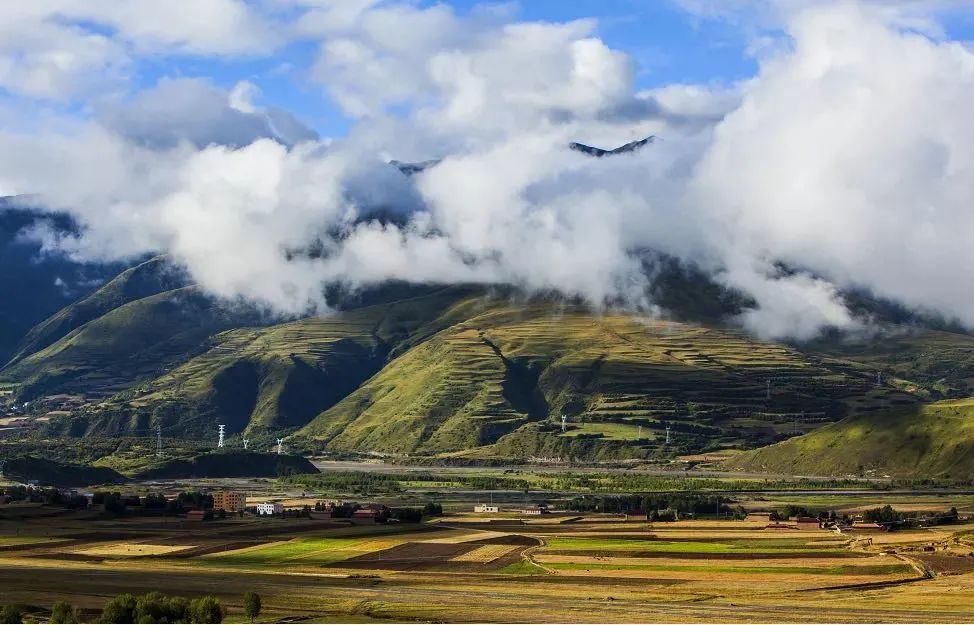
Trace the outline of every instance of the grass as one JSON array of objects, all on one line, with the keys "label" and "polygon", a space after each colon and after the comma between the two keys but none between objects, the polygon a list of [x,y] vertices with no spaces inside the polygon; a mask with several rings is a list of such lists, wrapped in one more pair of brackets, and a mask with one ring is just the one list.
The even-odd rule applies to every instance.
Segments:
[{"label": "grass", "polygon": [[212,554],[198,558],[199,562],[218,565],[255,566],[291,565],[312,566],[329,564],[362,554],[383,549],[396,544],[396,540],[372,540],[360,538],[297,538],[289,541],[276,542],[256,547]]},{"label": "grass", "polygon": [[604,539],[552,537],[547,540],[546,549],[553,550],[594,551],[639,551],[669,553],[768,553],[781,552],[788,553],[807,552],[811,554],[835,548],[835,544],[810,545],[807,541],[795,540],[752,540],[722,542],[646,540]]},{"label": "grass", "polygon": [[60,542],[64,540],[59,538],[44,536],[17,535],[13,536],[8,535],[6,536],[0,536],[0,546],[9,546],[42,544],[56,542]]},{"label": "grass", "polygon": [[555,570],[563,570],[576,571],[580,570],[617,571],[636,570],[641,571],[706,573],[722,573],[746,575],[751,574],[811,575],[866,576],[884,576],[903,575],[914,572],[913,568],[906,564],[890,565],[841,566],[825,567],[779,566],[743,566],[697,565],[639,564],[587,563],[564,562],[545,563],[545,566]]},{"label": "grass", "polygon": [[974,457],[969,452],[974,442],[974,399],[939,402],[912,409],[903,409],[853,417],[776,445],[735,456],[727,465],[743,469],[824,475],[849,475],[867,471],[871,474],[916,477],[968,478],[974,471]]}]

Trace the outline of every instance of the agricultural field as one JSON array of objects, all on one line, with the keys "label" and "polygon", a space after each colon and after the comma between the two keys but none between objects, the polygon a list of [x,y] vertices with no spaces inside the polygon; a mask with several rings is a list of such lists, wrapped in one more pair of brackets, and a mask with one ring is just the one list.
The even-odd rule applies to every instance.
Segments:
[{"label": "agricultural field", "polygon": [[964,524],[869,535],[818,530],[768,530],[766,523],[712,519],[653,523],[611,514],[558,513],[537,517],[452,513],[419,523],[355,525],[339,520],[231,518],[206,522],[138,517],[108,518],[84,512],[53,514],[44,506],[0,508],[0,581],[6,599],[42,609],[61,599],[94,613],[111,594],[156,590],[181,595],[215,594],[230,608],[230,620],[240,622],[242,593],[251,589],[263,595],[266,619],[311,622],[361,621],[572,622],[800,622],[804,621],[865,622],[974,622],[974,537],[974,525]]}]

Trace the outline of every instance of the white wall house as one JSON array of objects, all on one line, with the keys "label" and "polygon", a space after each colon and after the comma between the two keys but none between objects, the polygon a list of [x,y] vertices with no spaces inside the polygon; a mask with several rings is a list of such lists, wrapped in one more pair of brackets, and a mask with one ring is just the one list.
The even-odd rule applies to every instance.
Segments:
[{"label": "white wall house", "polygon": [[269,515],[282,514],[284,511],[284,506],[280,503],[272,503],[259,503],[256,505],[257,515]]},{"label": "white wall house", "polygon": [[479,504],[474,506],[474,513],[499,513],[499,507],[495,505]]}]

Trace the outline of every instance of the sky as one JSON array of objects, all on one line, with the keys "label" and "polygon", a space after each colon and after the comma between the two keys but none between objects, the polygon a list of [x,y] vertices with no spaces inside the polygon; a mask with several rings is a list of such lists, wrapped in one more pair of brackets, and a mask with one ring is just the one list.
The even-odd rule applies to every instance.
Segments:
[{"label": "sky", "polygon": [[[583,297],[595,307],[617,306],[646,315],[666,315],[652,299],[645,261],[663,253],[702,269],[716,282],[750,296],[755,305],[731,321],[760,337],[810,339],[827,329],[868,332],[873,322],[848,308],[842,294],[854,288],[974,327],[974,116],[974,0],[538,0],[508,3],[348,0],[38,0],[0,4],[0,194],[28,194],[41,210],[68,211],[82,227],[75,237],[36,228],[22,235],[42,242],[45,252],[87,261],[123,260],[166,253],[214,297],[249,302],[281,316],[330,313],[322,284],[340,281],[354,288],[388,281],[501,283]],[[594,160],[566,148],[574,140],[609,148],[651,135],[658,140],[632,154]],[[407,177],[389,161],[436,162],[421,173]]]}]

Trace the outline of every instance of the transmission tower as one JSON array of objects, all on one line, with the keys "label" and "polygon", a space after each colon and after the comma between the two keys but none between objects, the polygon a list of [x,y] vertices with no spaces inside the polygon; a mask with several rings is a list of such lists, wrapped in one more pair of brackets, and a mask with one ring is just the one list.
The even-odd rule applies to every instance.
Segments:
[{"label": "transmission tower", "polygon": [[161,429],[161,425],[157,424],[156,428],[157,448],[156,453],[157,457],[162,457],[162,442]]},{"label": "transmission tower", "polygon": [[638,426],[637,435],[637,440],[641,440],[642,438],[642,426],[640,425]]},{"label": "transmission tower", "polygon": [[4,468],[6,461],[7,460],[0,460],[0,478],[4,478]]},{"label": "transmission tower", "polygon": [[770,378],[766,381],[766,400],[770,400],[771,396],[771,384],[772,382]]},{"label": "transmission tower", "polygon": [[561,428],[563,433],[566,432],[567,426],[567,416],[562,414],[561,419]]},{"label": "transmission tower", "polygon": [[668,425],[666,426],[665,435],[666,435],[665,440],[665,442],[668,446],[671,442],[671,427],[672,426]]},{"label": "transmission tower", "polygon": [[226,425],[222,424],[218,424],[218,448],[223,448],[225,439],[225,429]]},{"label": "transmission tower", "polygon": [[283,453],[283,443],[284,439],[282,438],[278,438],[277,441],[277,454],[280,455]]},{"label": "transmission tower", "polygon": [[881,371],[877,371],[877,379],[876,383],[878,387],[882,385],[882,373]]},{"label": "transmission tower", "polygon": [[249,439],[245,438],[244,438],[242,442],[243,442],[243,449],[246,450],[248,449]]}]

